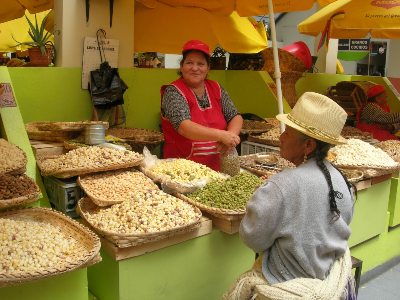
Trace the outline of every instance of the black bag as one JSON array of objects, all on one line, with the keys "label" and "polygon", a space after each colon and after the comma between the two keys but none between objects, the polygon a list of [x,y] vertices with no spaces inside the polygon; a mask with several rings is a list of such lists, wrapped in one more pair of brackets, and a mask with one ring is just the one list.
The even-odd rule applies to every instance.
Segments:
[{"label": "black bag", "polygon": [[89,89],[91,93],[92,101],[95,108],[102,109],[109,109],[118,105],[124,104],[123,96],[124,92],[129,88],[120,77],[119,73],[117,68],[111,68],[105,57],[104,50],[102,46],[104,44],[101,37],[102,33],[105,39],[105,30],[99,29],[97,33],[98,49],[99,47],[101,61],[100,68],[94,71],[90,71]]},{"label": "black bag", "polygon": [[100,69],[95,70],[90,72],[90,80],[91,92],[93,104],[96,108],[107,109],[124,103],[123,94],[129,88],[120,77],[119,73],[117,68],[111,68],[106,60],[100,65]]}]

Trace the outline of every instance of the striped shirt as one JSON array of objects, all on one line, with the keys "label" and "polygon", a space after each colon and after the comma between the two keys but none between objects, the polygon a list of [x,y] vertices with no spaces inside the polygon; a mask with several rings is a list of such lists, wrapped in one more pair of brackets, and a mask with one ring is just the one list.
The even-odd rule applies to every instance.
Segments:
[{"label": "striped shirt", "polygon": [[383,124],[391,124],[394,128],[390,133],[395,134],[400,128],[400,112],[387,112],[381,108],[378,104],[373,102],[368,102],[362,110],[360,114],[360,121],[366,125]]},{"label": "striped shirt", "polygon": [[[162,116],[170,121],[176,131],[178,131],[180,123],[185,120],[191,120],[191,115],[190,111],[189,106],[185,99],[177,89],[173,86],[168,86],[164,92],[162,104],[161,109]],[[237,115],[241,113],[236,109],[229,96],[225,89],[220,85],[221,91],[221,100],[222,112],[227,123],[228,123]],[[201,98],[195,93],[196,98],[199,105],[202,109],[206,108],[210,106],[208,97],[206,92],[206,90]]]}]

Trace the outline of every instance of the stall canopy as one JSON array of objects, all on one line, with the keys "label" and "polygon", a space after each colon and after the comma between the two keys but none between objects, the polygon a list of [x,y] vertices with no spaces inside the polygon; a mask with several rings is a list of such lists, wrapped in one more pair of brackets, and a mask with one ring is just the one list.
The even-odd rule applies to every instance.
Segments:
[{"label": "stall canopy", "polygon": [[329,40],[329,38],[344,39],[348,39],[365,38],[370,33],[373,38],[396,39],[400,38],[400,1],[385,1],[375,0],[371,1],[359,0],[338,0],[322,9],[298,25],[298,29],[300,33],[316,36],[323,32],[322,39]]},{"label": "stall canopy", "polygon": [[[21,42],[28,42],[32,40],[28,33],[29,25],[25,17],[20,18],[6,22],[0,24],[0,51],[10,52],[14,52],[16,51],[15,45],[18,44],[16,41]],[[49,13],[49,11],[45,11],[36,14],[38,24],[40,24],[45,16]],[[28,12],[26,12],[26,15],[33,24],[35,24],[35,15]],[[27,49],[31,46],[21,45],[16,49],[22,51]],[[54,35],[49,39],[54,42]]]},{"label": "stall canopy", "polygon": [[[269,5],[267,0],[137,0],[149,8],[155,8],[159,2],[160,3],[166,4],[177,8],[192,7],[202,8],[213,13],[230,16],[234,10],[238,15],[243,17],[250,16],[255,16],[267,14],[269,13]],[[293,12],[307,10],[311,9],[317,1],[315,0],[273,0],[272,2],[274,13]],[[335,0],[318,0],[318,3],[322,6],[327,5]]]},{"label": "stall canopy", "polygon": [[12,20],[20,18],[24,16],[26,10],[31,14],[39,13],[54,8],[54,0],[34,0],[36,1],[28,0],[8,0],[4,1],[0,4],[0,23],[6,22]]},{"label": "stall canopy", "polygon": [[207,43],[212,50],[219,44],[225,50],[231,53],[256,53],[261,51],[267,47],[268,43],[264,26],[258,27],[247,18],[241,17],[235,12],[228,16],[219,15],[200,8],[176,8],[159,2],[154,8],[149,8],[137,1],[135,5],[134,30],[134,52],[158,52],[172,54],[182,54],[182,47],[188,40],[197,39]]}]

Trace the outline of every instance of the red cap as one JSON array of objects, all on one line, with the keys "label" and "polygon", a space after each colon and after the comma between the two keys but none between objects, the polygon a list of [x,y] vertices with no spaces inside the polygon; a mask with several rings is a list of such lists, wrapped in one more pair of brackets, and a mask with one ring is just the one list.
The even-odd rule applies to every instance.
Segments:
[{"label": "red cap", "polygon": [[208,56],[210,56],[209,49],[208,45],[198,40],[191,40],[187,42],[183,47],[182,53],[183,53],[189,50],[196,50],[200,51],[204,53]]},{"label": "red cap", "polygon": [[374,97],[375,96],[384,91],[385,91],[385,88],[381,85],[376,84],[369,88],[369,90],[367,92],[367,97],[370,98]]}]

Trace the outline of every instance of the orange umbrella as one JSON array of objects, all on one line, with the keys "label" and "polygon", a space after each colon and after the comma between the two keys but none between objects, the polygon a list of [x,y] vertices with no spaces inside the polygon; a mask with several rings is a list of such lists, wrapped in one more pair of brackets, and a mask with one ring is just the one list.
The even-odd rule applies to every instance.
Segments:
[{"label": "orange umbrella", "polygon": [[9,0],[5,1],[1,1],[4,3],[1,3],[0,22],[1,23],[20,18],[24,16],[26,10],[28,10],[30,14],[33,14],[45,11],[54,8],[54,0],[34,0],[36,1],[30,0]]}]

